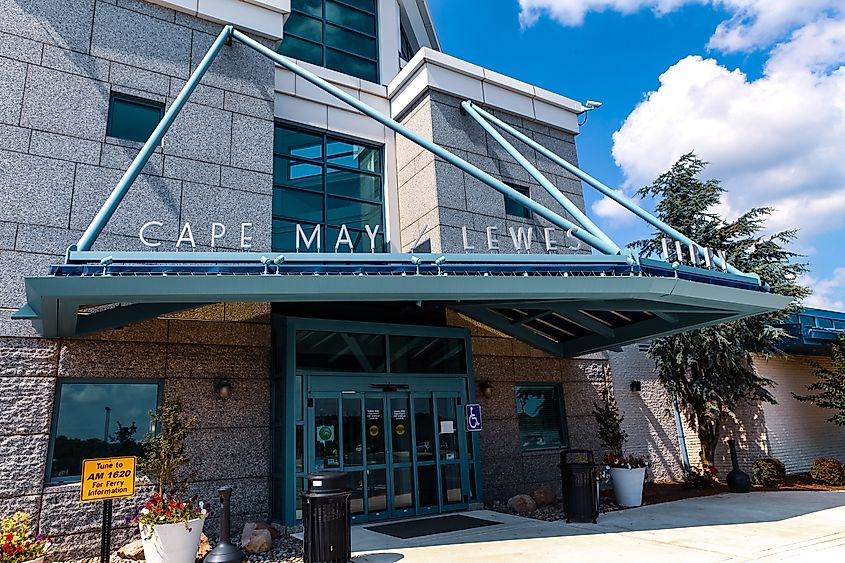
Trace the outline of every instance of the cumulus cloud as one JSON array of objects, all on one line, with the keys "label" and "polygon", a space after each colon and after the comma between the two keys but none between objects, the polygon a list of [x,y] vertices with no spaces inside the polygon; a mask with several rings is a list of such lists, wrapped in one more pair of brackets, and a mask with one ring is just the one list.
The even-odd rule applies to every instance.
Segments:
[{"label": "cumulus cloud", "polygon": [[845,301],[842,297],[845,292],[845,268],[837,268],[829,278],[818,278],[808,275],[803,276],[798,280],[800,284],[813,288],[813,294],[803,300],[804,305],[808,307],[839,311],[845,310]]},{"label": "cumulus cloud", "polygon": [[[635,223],[637,220],[636,216],[631,212],[612,199],[605,196],[593,203],[591,207],[594,214],[617,225]],[[639,204],[639,199],[632,198],[620,190],[614,190],[617,194],[634,202]]]},{"label": "cumulus cloud", "polygon": [[842,0],[520,0],[520,21],[523,27],[530,27],[541,17],[545,15],[565,25],[572,26],[580,25],[588,12],[616,11],[625,14],[648,8],[659,15],[674,11],[687,5],[710,5],[727,10],[732,16],[716,28],[710,42],[710,47],[726,51],[741,51],[770,45],[795,29],[814,21],[823,15],[832,15],[842,10]]},{"label": "cumulus cloud", "polygon": [[845,213],[845,103],[845,26],[845,19],[824,18],[800,29],[772,51],[761,78],[752,81],[739,70],[730,70],[713,59],[689,55],[660,75],[660,87],[637,106],[614,135],[613,155],[631,188],[649,183],[683,154],[692,150],[711,163],[708,174],[723,180],[728,192],[720,210],[730,217],[753,206],[769,205],[776,208],[769,225],[773,228],[800,228],[805,236],[841,227]]}]

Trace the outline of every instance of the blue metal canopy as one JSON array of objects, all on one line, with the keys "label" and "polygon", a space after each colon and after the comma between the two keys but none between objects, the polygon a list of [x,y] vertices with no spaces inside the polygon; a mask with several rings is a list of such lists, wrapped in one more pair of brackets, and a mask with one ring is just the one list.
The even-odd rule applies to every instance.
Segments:
[{"label": "blue metal canopy", "polygon": [[[497,142],[576,220],[577,224],[520,193],[470,163],[411,130],[242,33],[226,25],[75,246],[69,247],[65,263],[52,266],[48,276],[25,278],[27,302],[13,317],[28,320],[46,337],[78,336],[210,303],[251,301],[285,303],[385,302],[430,303],[452,309],[555,355],[575,355],[785,308],[792,299],[769,292],[754,274],[744,273],[729,264],[727,258],[698,244],[592,177],[474,104],[464,101],[463,108]],[[254,253],[149,252],[107,253],[90,250],[220,50],[233,38],[510,198],[602,254],[598,255],[354,254],[291,254],[269,257]],[[642,258],[614,242],[492,127],[498,127],[665,233],[673,242],[676,258],[670,261],[668,244],[664,246],[664,261]]]}]

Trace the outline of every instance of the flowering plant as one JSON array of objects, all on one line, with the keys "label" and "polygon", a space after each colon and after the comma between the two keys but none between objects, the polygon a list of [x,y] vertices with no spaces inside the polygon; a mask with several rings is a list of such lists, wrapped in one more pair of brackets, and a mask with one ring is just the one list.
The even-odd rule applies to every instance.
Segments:
[{"label": "flowering plant", "polygon": [[41,535],[33,536],[29,524],[31,516],[23,512],[17,512],[10,518],[2,520],[2,535],[0,535],[0,562],[5,563],[18,563],[38,558],[45,555],[49,545],[46,537]]},{"label": "flowering plant", "polygon": [[604,463],[608,469],[613,468],[635,469],[648,467],[648,462],[645,457],[631,455],[627,456],[608,453],[604,457]]},{"label": "flowering plant", "polygon": [[202,501],[197,501],[196,495],[188,500],[178,500],[173,497],[155,492],[143,505],[139,506],[130,522],[139,523],[148,528],[158,524],[171,524],[185,522],[208,516],[210,512]]}]

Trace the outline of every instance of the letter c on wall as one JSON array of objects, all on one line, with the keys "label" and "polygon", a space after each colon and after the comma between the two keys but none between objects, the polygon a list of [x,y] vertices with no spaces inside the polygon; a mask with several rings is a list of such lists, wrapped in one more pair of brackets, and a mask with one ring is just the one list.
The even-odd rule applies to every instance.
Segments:
[{"label": "letter c on wall", "polygon": [[139,232],[139,236],[140,240],[145,246],[150,247],[156,247],[161,245],[161,242],[157,242],[153,243],[149,242],[145,237],[145,230],[149,227],[154,225],[159,227],[163,226],[163,223],[156,221],[149,221],[141,226]]}]

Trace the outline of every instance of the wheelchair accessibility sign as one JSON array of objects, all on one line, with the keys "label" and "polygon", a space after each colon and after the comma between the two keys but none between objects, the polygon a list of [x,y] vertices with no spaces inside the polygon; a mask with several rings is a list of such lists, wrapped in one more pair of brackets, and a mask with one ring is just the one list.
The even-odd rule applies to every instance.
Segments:
[{"label": "wheelchair accessibility sign", "polygon": [[479,404],[466,404],[466,428],[468,432],[480,432],[482,428],[481,408]]}]

